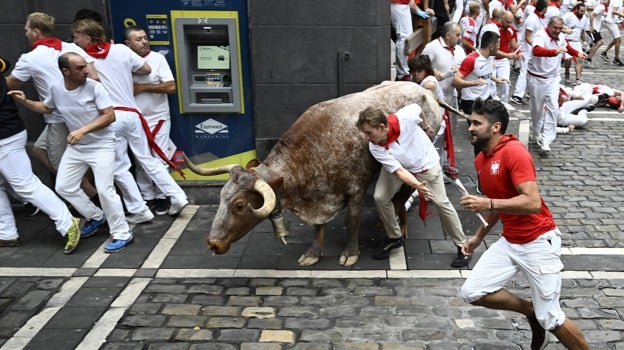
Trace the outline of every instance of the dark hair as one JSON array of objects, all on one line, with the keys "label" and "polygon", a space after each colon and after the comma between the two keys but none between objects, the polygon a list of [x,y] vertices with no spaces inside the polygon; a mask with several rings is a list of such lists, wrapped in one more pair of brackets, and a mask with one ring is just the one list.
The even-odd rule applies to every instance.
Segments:
[{"label": "dark hair", "polygon": [[75,22],[82,19],[92,19],[101,24],[103,24],[103,16],[98,12],[94,10],[86,8],[81,8],[83,9],[78,10],[75,14],[73,22]]},{"label": "dark hair", "polygon": [[130,34],[135,31],[145,31],[143,27],[135,25],[131,25],[131,26],[126,27],[124,33],[126,41],[127,40],[128,40]]},{"label": "dark hair", "polygon": [[507,110],[502,102],[491,99],[485,100],[480,99],[482,98],[478,98],[474,101],[473,108],[473,113],[485,116],[489,123],[492,124],[497,122],[501,122],[501,134],[505,133],[508,126],[509,120],[509,115]]},{"label": "dark hair", "polygon": [[487,48],[487,46],[491,45],[496,43],[496,42],[500,37],[501,36],[497,33],[492,31],[486,31],[483,35],[481,39],[481,43],[480,48]]},{"label": "dark hair", "polygon": [[363,124],[367,124],[374,128],[376,128],[383,124],[384,125],[388,125],[388,121],[386,115],[379,109],[378,109],[372,107],[368,107],[359,113],[358,121],[355,123],[359,130]]},{"label": "dark hair", "polygon": [[540,12],[547,8],[548,6],[548,1],[546,0],[537,0],[535,6],[535,12]]},{"label": "dark hair", "polygon": [[408,60],[408,65],[410,73],[411,72],[421,71],[425,71],[428,75],[435,75],[429,55],[419,55],[413,57]]}]

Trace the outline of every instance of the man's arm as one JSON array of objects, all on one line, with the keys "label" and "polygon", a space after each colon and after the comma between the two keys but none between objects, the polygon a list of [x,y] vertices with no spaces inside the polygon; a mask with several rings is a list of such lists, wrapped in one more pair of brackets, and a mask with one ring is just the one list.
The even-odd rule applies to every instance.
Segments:
[{"label": "man's arm", "polygon": [[92,62],[88,62],[90,63],[87,63],[87,73],[88,77],[94,80],[99,81],[100,79],[98,74]]},{"label": "man's arm", "polygon": [[174,80],[155,84],[145,83],[147,84],[139,83],[134,82],[134,95],[144,92],[166,94],[171,94],[176,92],[176,85]]},{"label": "man's arm", "polygon": [[5,80],[6,80],[8,90],[14,90],[18,89],[22,86],[24,82],[16,78],[11,74],[8,76],[7,76]]},{"label": "man's arm", "polygon": [[501,212],[518,215],[525,215],[539,213],[541,209],[541,199],[536,181],[527,181],[515,186],[516,190],[519,194],[514,197],[506,199],[497,199],[474,195],[463,196],[460,200],[460,204],[471,211],[475,212],[492,211]]},{"label": "man's arm", "polygon": [[487,81],[484,79],[471,80],[467,80],[463,79],[465,78],[463,74],[458,71],[455,75],[452,82],[452,86],[456,88],[463,88],[480,85],[487,84]]},{"label": "man's arm", "polygon": [[151,72],[151,68],[147,62],[145,62],[140,68],[133,72],[133,74],[142,75],[149,75]]},{"label": "man's arm", "polygon": [[15,101],[23,105],[29,109],[35,112],[42,114],[50,114],[53,110],[45,105],[42,101],[35,101],[27,99],[23,91],[19,90],[10,90],[7,94],[13,97]]},{"label": "man's arm", "polygon": [[89,123],[75,130],[70,132],[67,138],[68,143],[74,145],[81,141],[88,133],[99,130],[109,125],[115,121],[115,116],[114,111],[112,106],[99,110],[99,115],[96,119]]},{"label": "man's arm", "polygon": [[417,190],[421,193],[427,198],[431,198],[432,194],[430,189],[426,186],[426,182],[421,182],[417,180],[415,176],[403,168],[399,168],[394,174],[404,183]]}]

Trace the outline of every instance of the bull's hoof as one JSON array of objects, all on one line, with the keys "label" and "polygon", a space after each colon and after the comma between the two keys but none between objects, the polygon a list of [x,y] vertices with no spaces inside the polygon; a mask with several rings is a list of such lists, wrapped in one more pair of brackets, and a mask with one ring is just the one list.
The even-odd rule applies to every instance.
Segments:
[{"label": "bull's hoof", "polygon": [[359,257],[358,255],[346,256],[344,253],[340,256],[339,263],[342,266],[351,266],[355,264],[356,264],[359,259]]},{"label": "bull's hoof", "polygon": [[320,257],[318,256],[308,256],[305,254],[298,259],[298,264],[301,266],[310,266],[316,264],[320,259]]}]

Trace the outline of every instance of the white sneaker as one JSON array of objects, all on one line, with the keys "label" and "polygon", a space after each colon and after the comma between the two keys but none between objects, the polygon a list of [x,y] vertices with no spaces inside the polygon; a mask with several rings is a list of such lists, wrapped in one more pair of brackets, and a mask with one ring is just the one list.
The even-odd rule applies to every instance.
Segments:
[{"label": "white sneaker", "polygon": [[154,214],[146,207],[141,213],[135,214],[131,214],[126,217],[127,222],[130,224],[138,224],[147,222],[153,219],[154,218]]},{"label": "white sneaker", "polygon": [[541,143],[540,147],[543,153],[550,153],[551,151],[549,144],[546,141],[542,140],[541,139]]},{"label": "white sneaker", "polygon": [[171,216],[175,216],[179,214],[188,204],[188,200],[184,199],[184,200],[177,202],[172,202],[168,211],[167,214]]}]

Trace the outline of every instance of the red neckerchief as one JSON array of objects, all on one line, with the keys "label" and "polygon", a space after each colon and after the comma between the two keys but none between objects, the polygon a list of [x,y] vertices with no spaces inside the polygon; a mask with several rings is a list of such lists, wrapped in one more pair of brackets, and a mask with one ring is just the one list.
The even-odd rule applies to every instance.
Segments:
[{"label": "red neckerchief", "polygon": [[557,42],[559,41],[559,37],[553,37],[548,30],[548,27],[545,27],[545,30],[547,34],[552,41]]},{"label": "red neckerchief", "polygon": [[91,56],[95,58],[102,59],[106,58],[109,52],[111,44],[110,42],[102,42],[100,43],[96,43],[92,45],[87,46],[85,50],[86,53]]},{"label": "red neckerchief", "polygon": [[150,54],[151,52],[151,50],[147,50],[149,51],[144,55],[141,55],[142,58],[144,58]]},{"label": "red neckerchief", "polygon": [[447,50],[450,51],[451,55],[455,56],[454,55],[455,48],[453,47],[447,46],[444,42],[441,37],[438,37],[439,41],[442,47]]},{"label": "red neckerchief", "polygon": [[537,16],[538,18],[543,19],[545,18],[545,13],[543,14],[538,13],[540,12],[534,12]]},{"label": "red neckerchief", "polygon": [[387,138],[385,142],[380,142],[379,145],[388,149],[389,149],[390,142],[391,143],[397,140],[400,134],[400,127],[398,119],[396,115],[392,114],[387,117],[388,123],[388,131]]},{"label": "red neckerchief", "polygon": [[558,8],[558,9],[562,8],[559,6],[561,5],[554,1],[551,1],[548,6],[554,6]]},{"label": "red neckerchief", "polygon": [[45,46],[50,47],[59,51],[62,49],[62,43],[60,39],[52,37],[48,37],[50,38],[45,38],[37,40],[32,43],[32,47],[33,49],[40,45],[44,45]]}]

